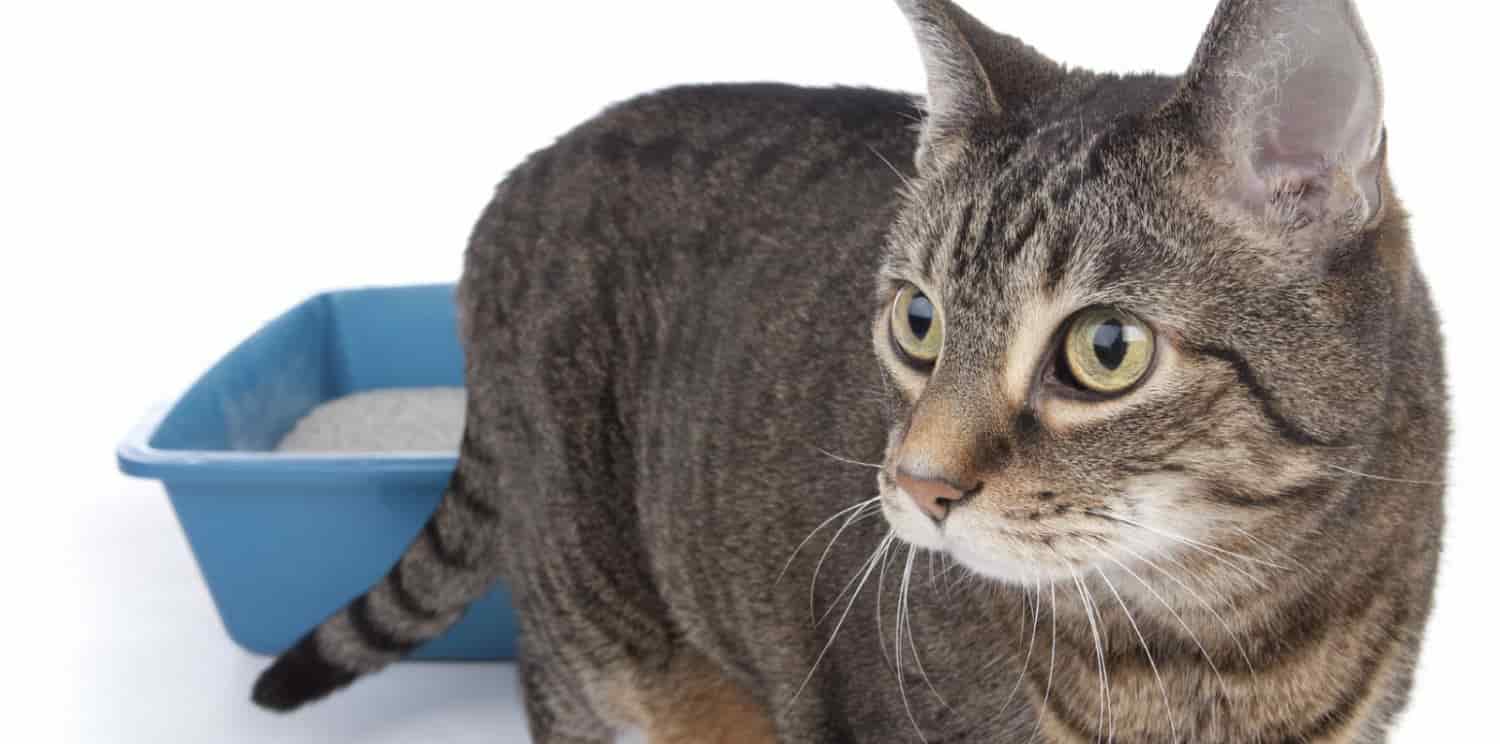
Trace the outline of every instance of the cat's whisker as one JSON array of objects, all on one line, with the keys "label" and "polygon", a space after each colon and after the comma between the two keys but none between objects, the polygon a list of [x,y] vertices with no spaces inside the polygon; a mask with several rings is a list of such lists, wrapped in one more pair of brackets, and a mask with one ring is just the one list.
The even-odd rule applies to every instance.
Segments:
[{"label": "cat's whisker", "polygon": [[784,564],[778,575],[775,583],[779,584],[800,551],[814,536],[829,524],[848,512],[862,509],[878,502],[880,498],[878,495],[870,499],[846,507],[836,512],[813,529],[797,546]]},{"label": "cat's whisker", "polygon": [[1089,514],[1100,516],[1141,529],[1164,538],[1171,539],[1196,548],[1279,570],[1291,570],[1281,564],[1242,554],[1176,534],[1117,515],[1104,513],[1090,510]]},{"label": "cat's whisker", "polygon": [[1093,639],[1096,655],[1096,661],[1099,681],[1100,707],[1096,741],[1103,740],[1107,717],[1110,723],[1112,739],[1112,707],[1108,690],[1109,686],[1106,668],[1106,661],[1098,624],[1085,587],[1071,563],[1067,565],[1083,606]]},{"label": "cat's whisker", "polygon": [[884,639],[882,603],[887,568],[894,551],[886,550],[882,558],[880,570],[877,580],[877,599],[876,614],[877,636],[882,655],[888,666],[892,663]]},{"label": "cat's whisker", "polygon": [[[1219,612],[1184,582],[1152,561],[1136,551],[1121,543],[1110,543],[1155,570],[1174,583],[1196,601],[1220,623],[1238,650],[1253,678],[1256,676],[1256,671],[1247,651],[1238,636]],[[1219,678],[1222,685],[1222,677]]]},{"label": "cat's whisker", "polygon": [[815,595],[821,567],[825,562],[839,539],[850,526],[873,513],[878,512],[878,507],[875,503],[879,500],[878,496],[863,503],[860,508],[847,515],[825,547],[816,563],[809,585],[809,617],[816,620],[818,616],[815,607]]},{"label": "cat's whisker", "polygon": [[1229,557],[1239,558],[1253,563],[1266,565],[1282,570],[1290,570],[1277,564],[1253,558],[1210,546],[1181,536],[1155,529],[1140,523],[1110,514],[1089,510],[1084,513],[1131,526],[1178,543],[1218,561],[1243,577],[1262,590],[1269,590],[1270,586],[1264,579],[1240,565],[1229,560]]},{"label": "cat's whisker", "polygon": [[902,182],[907,190],[910,192],[915,190],[915,185],[911,178],[894,166],[889,159],[880,152],[872,145],[867,145],[867,148],[897,176]]},{"label": "cat's whisker", "polygon": [[[906,635],[908,644],[913,653],[913,658],[919,672],[923,678],[926,685],[943,707],[953,711],[941,694],[937,691],[923,665],[914,637],[914,632],[911,625],[910,614],[909,595],[906,616]],[[933,551],[927,551],[929,558],[929,568],[931,565],[930,559]]]},{"label": "cat's whisker", "polygon": [[[1022,667],[1010,692],[997,710],[1006,711],[1020,689],[1026,677],[1039,629],[1039,621],[1041,609],[1040,605],[1041,597],[1040,574],[1036,574],[1036,600],[1031,608],[1033,620],[1030,637]],[[1024,628],[1024,623],[1029,594],[1023,594],[1023,606],[1022,623]],[[981,671],[985,670],[1001,659],[1006,658],[1003,654],[982,667]]]},{"label": "cat's whisker", "polygon": [[1425,486],[1440,487],[1445,486],[1445,481],[1439,480],[1419,480],[1398,478],[1366,473],[1335,465],[1329,464],[1328,468],[1350,475],[1383,482]]},{"label": "cat's whisker", "polygon": [[953,560],[945,553],[942,561],[947,565],[939,571],[938,578],[943,578],[956,571],[960,574],[960,582],[969,575],[963,571],[963,565]]},{"label": "cat's whisker", "polygon": [[1171,734],[1171,743],[1175,744],[1179,741],[1171,701],[1157,665],[1146,641],[1129,608],[1106,574],[1096,566],[1095,571],[1105,583],[1108,589],[1124,612],[1127,620],[1138,640],[1151,668],[1162,697],[1169,723]]},{"label": "cat's whisker", "polygon": [[[1029,607],[1030,601],[1029,587],[1023,589],[1021,608],[1021,619],[1020,625],[1024,632],[1025,621]],[[980,667],[979,671],[983,672],[1001,661],[1007,658],[1007,654],[1002,653]]]},{"label": "cat's whisker", "polygon": [[817,448],[817,451],[825,456],[842,463],[870,468],[878,470],[884,467],[880,464],[866,462],[838,455],[822,448]]},{"label": "cat's whisker", "polygon": [[898,603],[898,609],[895,646],[896,675],[901,698],[907,716],[919,738],[926,744],[927,740],[915,718],[904,685],[904,677],[901,671],[901,661],[904,655],[901,644],[903,619],[907,611],[907,602],[908,590],[916,546],[909,546],[903,574],[901,587]]},{"label": "cat's whisker", "polygon": [[872,573],[880,556],[889,549],[895,539],[895,532],[889,532],[880,542],[862,568],[862,578],[848,602],[843,613],[803,681],[794,694],[787,702],[785,709],[789,710],[808,685],[824,657],[834,644],[843,625],[853,607],[862,588]]},{"label": "cat's whisker", "polygon": [[1301,571],[1307,571],[1307,567],[1284,549],[1275,546],[1257,537],[1237,524],[1231,527],[1239,534],[1254,544],[1276,555],[1292,564],[1292,568]]},{"label": "cat's whisker", "polygon": [[[1228,697],[1228,687],[1219,670],[1206,648],[1191,627],[1169,603],[1143,578],[1110,553],[1090,544],[1098,552],[1133,578],[1167,610],[1181,626],[1198,649],[1214,675],[1221,689]],[[1122,549],[1129,550],[1123,546],[1105,541],[1106,543]],[[1153,565],[1160,572],[1160,568]]]},{"label": "cat's whisker", "polygon": [[[1238,610],[1238,605],[1235,597],[1212,581],[1207,580],[1196,575],[1181,558],[1170,553],[1163,553],[1157,557],[1175,566],[1184,576],[1194,579],[1200,588],[1206,589],[1214,599],[1221,601],[1233,609]],[[1221,562],[1225,559],[1215,557],[1215,559]],[[1109,542],[1102,537],[1098,539]]]},{"label": "cat's whisker", "polygon": [[[1055,581],[1049,578],[1050,615],[1051,629],[1051,648],[1049,659],[1047,681],[1044,688],[1044,695],[1038,711],[1032,733],[1028,738],[1025,744],[1031,744],[1040,734],[1041,724],[1050,700],[1050,693],[1053,683],[1056,656],[1057,634],[1057,624],[1056,619],[1057,609]],[[1037,608],[1040,609],[1040,601]]]},{"label": "cat's whisker", "polygon": [[[849,580],[822,615],[816,617],[814,625],[820,625],[832,612],[836,608],[838,603],[848,592],[858,574],[856,571],[856,575]],[[875,515],[876,512],[865,512],[857,515],[847,524],[851,525]],[[817,570],[815,569],[812,587],[816,587]],[[811,604],[813,597],[810,593],[810,611],[814,611]],[[838,532],[834,537],[835,542],[838,538]],[[822,561],[818,562],[820,569]],[[832,548],[832,540],[829,547]]]}]

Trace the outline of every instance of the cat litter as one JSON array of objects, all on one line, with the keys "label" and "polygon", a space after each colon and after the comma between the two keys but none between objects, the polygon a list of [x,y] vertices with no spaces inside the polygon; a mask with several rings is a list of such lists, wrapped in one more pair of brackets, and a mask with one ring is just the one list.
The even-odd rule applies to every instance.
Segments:
[{"label": "cat litter", "polygon": [[277,452],[456,452],[461,440],[465,416],[465,396],[463,387],[424,387],[373,390],[354,394],[321,404],[301,419],[276,447]]}]

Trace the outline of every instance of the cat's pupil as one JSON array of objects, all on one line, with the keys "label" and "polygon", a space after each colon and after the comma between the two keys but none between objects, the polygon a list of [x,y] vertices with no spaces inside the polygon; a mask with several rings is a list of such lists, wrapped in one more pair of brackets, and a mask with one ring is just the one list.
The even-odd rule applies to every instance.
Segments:
[{"label": "cat's pupil", "polygon": [[931,328],[934,316],[934,307],[928,298],[921,294],[916,294],[908,306],[908,324],[915,337],[919,339],[924,339]]},{"label": "cat's pupil", "polygon": [[1110,370],[1118,369],[1125,358],[1128,348],[1128,344],[1125,338],[1123,326],[1119,321],[1111,319],[1099,324],[1096,328],[1093,335],[1093,344],[1094,352],[1099,362],[1106,368]]}]

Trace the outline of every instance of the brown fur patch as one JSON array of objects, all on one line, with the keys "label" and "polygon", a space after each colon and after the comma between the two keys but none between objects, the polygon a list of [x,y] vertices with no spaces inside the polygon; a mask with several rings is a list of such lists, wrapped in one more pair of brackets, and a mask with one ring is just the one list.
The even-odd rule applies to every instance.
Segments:
[{"label": "brown fur patch", "polygon": [[676,653],[662,674],[615,685],[610,696],[615,707],[629,723],[643,731],[649,744],[756,744],[777,742],[775,726],[765,708],[743,687],[726,677],[714,663],[695,651],[682,650]]}]

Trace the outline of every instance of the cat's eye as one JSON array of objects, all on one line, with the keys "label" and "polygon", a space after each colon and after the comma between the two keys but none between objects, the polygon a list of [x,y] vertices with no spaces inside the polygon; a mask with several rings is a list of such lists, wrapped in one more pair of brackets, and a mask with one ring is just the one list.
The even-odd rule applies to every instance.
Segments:
[{"label": "cat's eye", "polygon": [[1143,322],[1129,313],[1115,308],[1099,307],[1088,309],[1075,316],[1067,330],[1063,345],[1063,359],[1068,377],[1086,390],[1103,395],[1120,394],[1137,384],[1150,370],[1155,350],[1153,334]]},{"label": "cat's eye", "polygon": [[943,325],[936,306],[929,297],[913,285],[907,284],[897,294],[891,313],[891,333],[900,350],[913,361],[921,365],[930,365],[935,363],[942,349],[943,337]]}]

